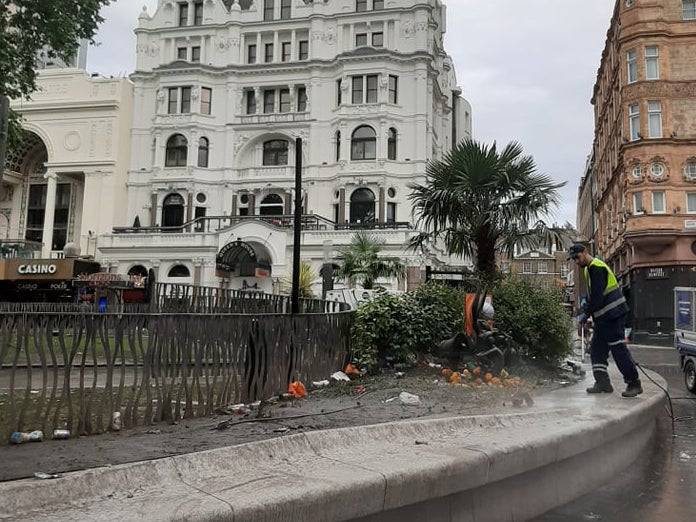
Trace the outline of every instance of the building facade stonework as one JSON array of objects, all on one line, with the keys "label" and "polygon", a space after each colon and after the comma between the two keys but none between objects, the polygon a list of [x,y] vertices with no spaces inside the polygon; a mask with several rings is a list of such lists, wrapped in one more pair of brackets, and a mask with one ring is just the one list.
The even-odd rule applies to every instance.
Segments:
[{"label": "building facade stonework", "polygon": [[672,287],[696,285],[696,2],[685,0],[617,0],[608,32],[592,98],[595,112],[595,134],[591,169],[586,173],[581,189],[583,208],[587,212],[587,197],[591,198],[593,219],[578,218],[579,231],[586,237],[593,252],[609,264],[621,280],[631,308],[630,325],[639,337],[667,337],[673,325]]},{"label": "building facade stonework", "polygon": [[401,257],[412,268],[431,261],[450,262],[436,252],[411,252],[406,245],[415,232],[408,185],[425,181],[426,162],[442,158],[456,142],[471,136],[471,108],[457,85],[453,63],[443,46],[447,10],[440,0],[332,0],[321,2],[297,0],[214,0],[179,2],[160,0],[153,15],[144,10],[138,18],[132,129],[125,210],[112,232],[99,237],[100,260],[116,273],[140,273],[153,268],[159,281],[276,291],[280,281],[291,273],[296,166],[301,162],[303,231],[301,238],[302,258],[317,268],[333,259],[359,229],[371,232],[384,243],[384,253]]}]

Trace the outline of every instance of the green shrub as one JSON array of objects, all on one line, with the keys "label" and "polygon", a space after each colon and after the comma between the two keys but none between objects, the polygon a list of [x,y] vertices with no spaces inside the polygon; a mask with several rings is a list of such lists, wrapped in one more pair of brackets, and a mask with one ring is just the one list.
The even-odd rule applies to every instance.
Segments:
[{"label": "green shrub", "polygon": [[561,305],[561,294],[558,288],[547,289],[516,278],[508,278],[491,291],[495,313],[494,319],[495,327],[511,336],[518,346],[521,355],[552,363],[569,354],[571,350],[571,341],[572,323],[567,313]]},{"label": "green shrub", "polygon": [[463,328],[463,295],[461,291],[439,283],[429,283],[422,286],[417,291],[395,296],[384,294],[362,305],[357,311],[352,331],[352,337],[355,363],[361,368],[373,370],[384,360],[407,363],[415,361],[418,355],[431,352],[440,342]]}]

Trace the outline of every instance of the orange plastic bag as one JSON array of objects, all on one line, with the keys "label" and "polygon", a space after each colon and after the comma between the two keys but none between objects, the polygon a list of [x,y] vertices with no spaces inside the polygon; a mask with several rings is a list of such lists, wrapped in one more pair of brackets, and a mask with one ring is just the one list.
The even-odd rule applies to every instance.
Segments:
[{"label": "orange plastic bag", "polygon": [[307,392],[305,386],[299,381],[294,381],[289,385],[288,389],[288,393],[292,394],[296,398],[303,398],[307,396]]},{"label": "orange plastic bag", "polygon": [[352,364],[347,364],[343,372],[350,376],[360,376],[361,372]]}]

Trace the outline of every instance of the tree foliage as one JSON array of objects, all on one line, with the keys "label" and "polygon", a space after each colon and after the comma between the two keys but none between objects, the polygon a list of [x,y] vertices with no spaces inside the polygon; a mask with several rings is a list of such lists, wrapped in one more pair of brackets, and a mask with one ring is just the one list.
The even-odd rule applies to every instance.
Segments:
[{"label": "tree foliage", "polygon": [[560,197],[559,190],[566,183],[554,183],[549,176],[538,173],[533,157],[523,155],[521,144],[512,141],[500,151],[495,142],[490,146],[468,139],[461,142],[446,155],[443,160],[430,162],[426,169],[426,181],[424,185],[411,185],[412,192],[410,196],[416,213],[418,228],[423,231],[411,241],[411,247],[419,248],[429,241],[442,241],[450,254],[468,257],[474,260],[477,273],[486,280],[494,279],[497,274],[496,253],[505,253],[512,256],[516,246],[532,248],[545,244],[560,243],[561,237],[557,230],[547,226],[543,220],[558,205]]},{"label": "tree foliage", "polygon": [[49,57],[58,57],[66,61],[73,55],[82,38],[92,41],[98,26],[103,20],[99,13],[102,7],[108,5],[113,0],[0,0],[0,96],[4,95],[12,99],[27,98],[36,90],[36,53],[45,50]]},{"label": "tree foliage", "polygon": [[[316,296],[313,289],[313,285],[317,281],[319,277],[318,273],[314,270],[309,262],[305,260],[301,260],[299,277],[298,292],[300,298],[315,298]],[[290,275],[286,276],[281,282],[282,290],[290,295],[292,291],[292,269]]]},{"label": "tree foliage", "polygon": [[383,242],[377,237],[365,232],[359,231],[352,237],[350,245],[340,250],[337,260],[339,265],[335,275],[340,279],[346,281],[351,288],[358,284],[366,289],[373,289],[377,279],[395,277],[403,280],[406,276],[406,268],[399,258],[381,255]]}]

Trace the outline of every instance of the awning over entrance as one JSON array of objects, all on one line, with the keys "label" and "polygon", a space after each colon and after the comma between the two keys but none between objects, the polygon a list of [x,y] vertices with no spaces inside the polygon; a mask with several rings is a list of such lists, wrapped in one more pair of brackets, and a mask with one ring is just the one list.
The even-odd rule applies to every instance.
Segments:
[{"label": "awning over entrance", "polygon": [[258,245],[238,239],[223,246],[216,257],[216,269],[224,272],[233,273],[237,276],[254,277],[269,277],[271,274],[271,259],[266,249]]}]

